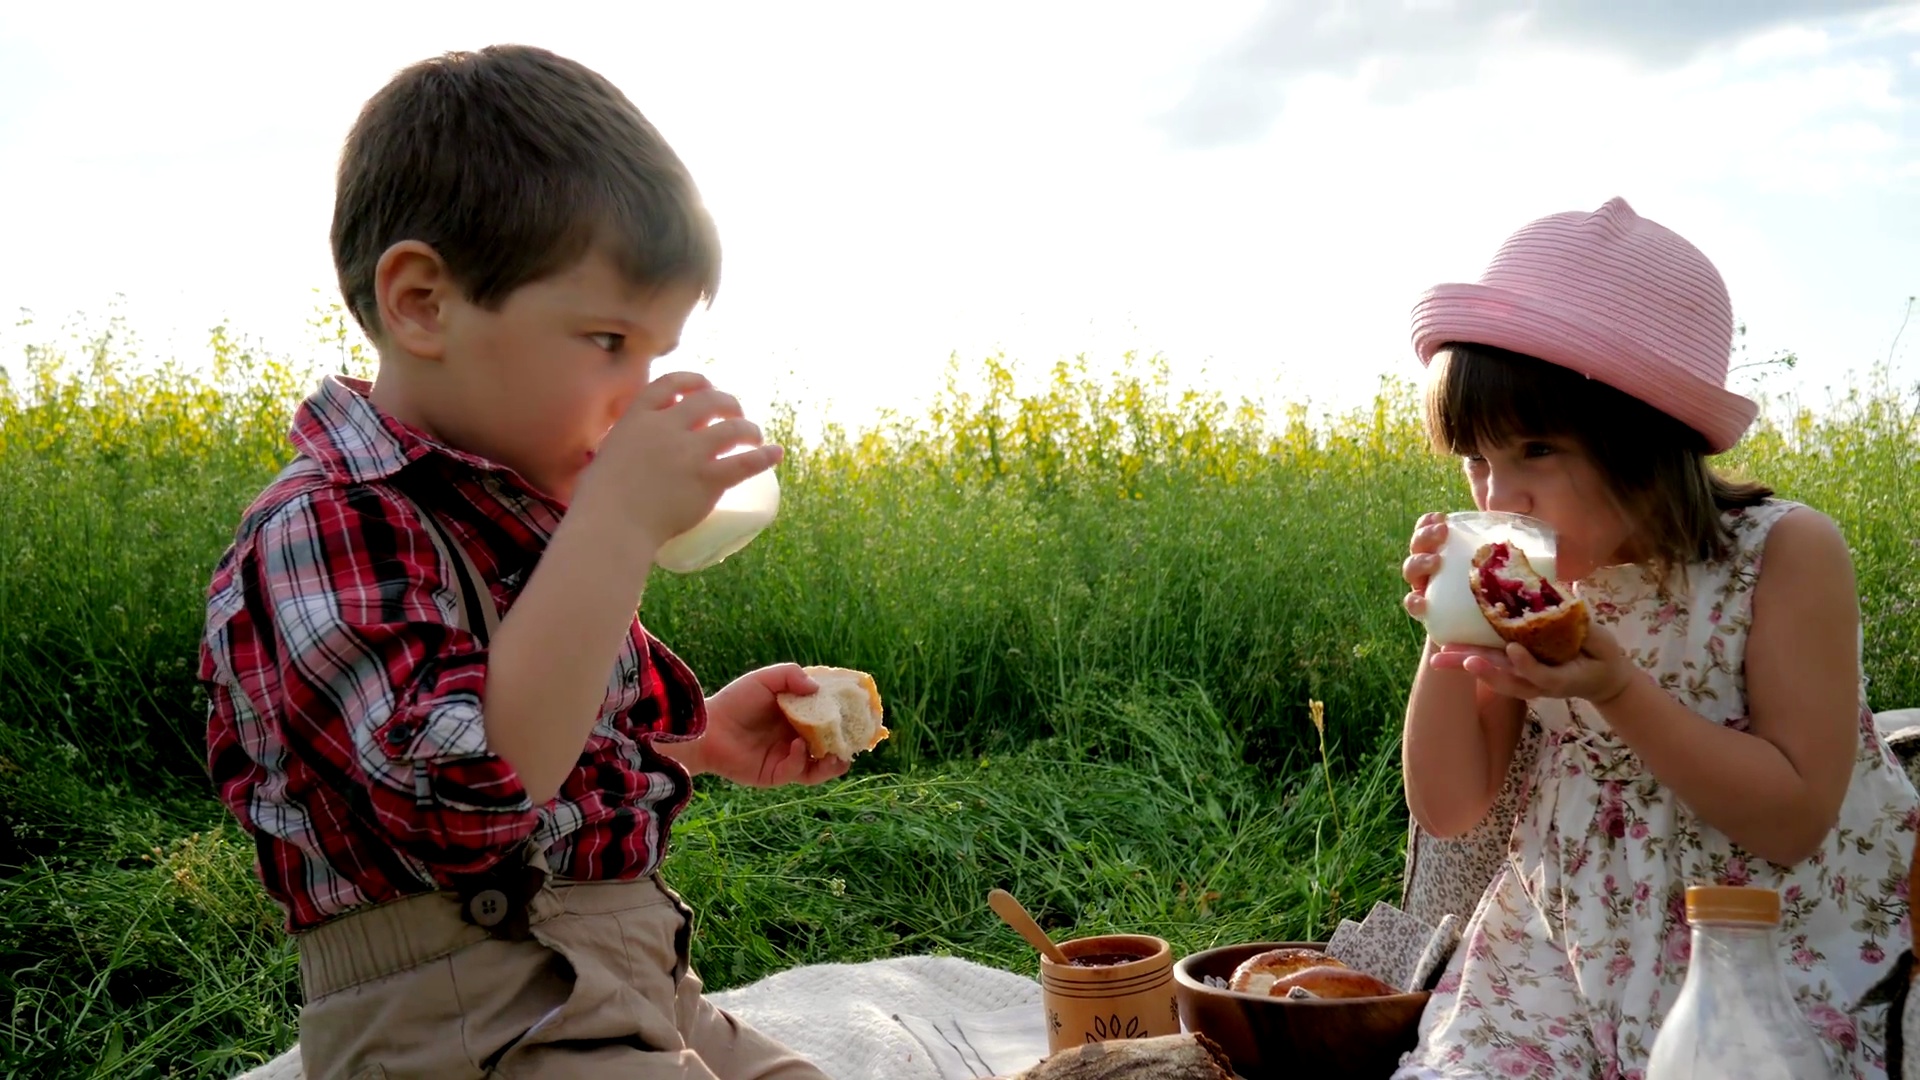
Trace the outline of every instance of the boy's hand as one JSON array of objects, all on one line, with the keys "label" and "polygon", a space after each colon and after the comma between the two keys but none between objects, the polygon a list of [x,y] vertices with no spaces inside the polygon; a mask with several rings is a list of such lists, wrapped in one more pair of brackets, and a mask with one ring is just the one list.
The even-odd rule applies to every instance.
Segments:
[{"label": "boy's hand", "polygon": [[[639,532],[651,551],[696,525],[711,512],[725,490],[780,462],[783,448],[764,445],[760,427],[743,418],[738,399],[714,388],[704,376],[690,372],[669,372],[647,385],[608,432],[581,480],[580,500],[609,501],[626,523]],[[754,448],[725,457],[720,456],[741,445]]]},{"label": "boy's hand", "polygon": [[749,787],[772,787],[791,783],[818,784],[846,773],[850,763],[834,757],[812,760],[806,746],[776,704],[776,693],[812,694],[819,686],[797,665],[789,663],[754,670],[735,680],[707,699],[707,726],[704,735],[690,744],[662,744],[659,748],[688,766],[691,771],[710,773]]},{"label": "boy's hand", "polygon": [[1436,668],[1464,670],[1497,693],[1514,698],[1580,698],[1599,705],[1611,700],[1627,688],[1636,669],[1609,631],[1596,623],[1590,625],[1580,656],[1561,665],[1543,664],[1518,643],[1508,643],[1504,650],[1471,646],[1448,645],[1437,651],[1430,662]]}]

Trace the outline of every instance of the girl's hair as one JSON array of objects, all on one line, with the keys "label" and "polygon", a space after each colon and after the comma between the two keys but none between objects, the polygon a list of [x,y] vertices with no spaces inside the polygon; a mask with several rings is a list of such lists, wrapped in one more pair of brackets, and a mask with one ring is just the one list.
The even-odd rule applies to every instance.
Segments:
[{"label": "girl's hair", "polygon": [[1459,456],[1516,439],[1572,438],[1594,460],[1632,531],[1631,549],[1637,561],[1649,562],[1662,577],[1689,563],[1724,558],[1732,539],[1722,519],[1725,511],[1757,505],[1774,495],[1768,486],[1725,478],[1709,466],[1706,439],[1685,424],[1613,386],[1561,366],[1505,350],[1473,344],[1451,344],[1437,353],[1426,401],[1426,428],[1435,451]]}]

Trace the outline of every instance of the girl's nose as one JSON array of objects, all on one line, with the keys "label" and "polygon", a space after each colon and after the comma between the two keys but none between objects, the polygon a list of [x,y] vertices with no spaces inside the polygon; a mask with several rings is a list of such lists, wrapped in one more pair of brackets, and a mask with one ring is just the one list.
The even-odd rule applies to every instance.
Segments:
[{"label": "girl's nose", "polygon": [[1496,471],[1488,478],[1486,503],[1487,509],[1491,511],[1519,514],[1530,514],[1532,506],[1530,492],[1514,477],[1501,475]]}]

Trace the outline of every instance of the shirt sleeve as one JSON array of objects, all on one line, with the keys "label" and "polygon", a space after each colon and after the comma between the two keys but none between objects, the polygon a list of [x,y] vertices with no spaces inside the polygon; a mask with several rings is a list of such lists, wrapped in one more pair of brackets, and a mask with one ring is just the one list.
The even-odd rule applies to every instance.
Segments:
[{"label": "shirt sleeve", "polygon": [[451,886],[453,877],[484,871],[532,833],[537,815],[515,770],[487,746],[482,715],[488,656],[482,641],[457,625],[457,573],[441,559],[412,505],[373,486],[323,490],[292,502],[261,527],[254,548],[266,618],[276,638],[285,735],[292,749],[354,786],[353,801],[392,845],[427,866],[438,885]]}]

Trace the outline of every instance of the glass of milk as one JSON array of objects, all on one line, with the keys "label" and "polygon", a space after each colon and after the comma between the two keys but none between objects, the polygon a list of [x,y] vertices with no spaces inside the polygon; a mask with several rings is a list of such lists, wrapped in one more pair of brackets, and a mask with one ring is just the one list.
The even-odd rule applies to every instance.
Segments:
[{"label": "glass of milk", "polygon": [[1447,514],[1447,536],[1439,553],[1441,565],[1430,580],[1426,591],[1427,609],[1422,621],[1434,643],[1442,645],[1474,645],[1500,649],[1505,644],[1487,620],[1471,590],[1472,557],[1482,544],[1504,541],[1523,552],[1539,575],[1559,585],[1556,573],[1557,533],[1542,521],[1518,514],[1472,511]]},{"label": "glass of milk", "polygon": [[769,468],[728,489],[721,497],[712,512],[700,523],[661,546],[655,557],[656,566],[678,573],[692,573],[711,567],[746,547],[776,516],[780,500],[780,487],[774,469]]}]

